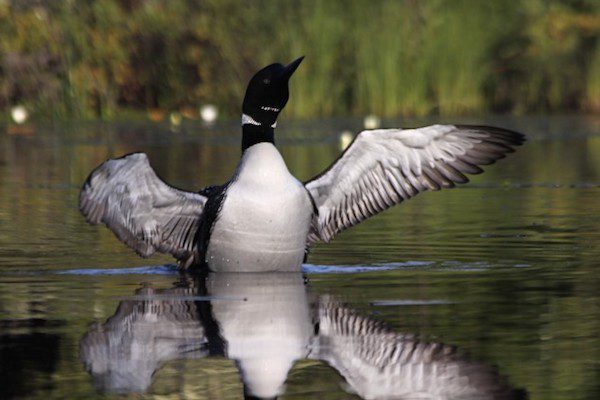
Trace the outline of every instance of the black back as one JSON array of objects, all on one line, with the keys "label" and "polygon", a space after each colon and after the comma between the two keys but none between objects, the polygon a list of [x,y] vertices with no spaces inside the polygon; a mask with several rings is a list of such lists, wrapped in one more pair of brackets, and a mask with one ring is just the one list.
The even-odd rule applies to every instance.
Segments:
[{"label": "black back", "polygon": [[198,229],[196,233],[194,241],[198,249],[199,259],[199,265],[195,265],[194,267],[207,270],[206,258],[206,254],[213,228],[223,204],[226,195],[226,191],[230,183],[222,185],[207,186],[198,193],[205,196],[208,198],[205,204]]}]

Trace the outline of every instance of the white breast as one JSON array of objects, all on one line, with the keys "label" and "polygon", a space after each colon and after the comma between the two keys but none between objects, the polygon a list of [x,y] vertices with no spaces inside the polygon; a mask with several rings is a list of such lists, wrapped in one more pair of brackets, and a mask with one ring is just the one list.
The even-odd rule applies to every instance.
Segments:
[{"label": "white breast", "polygon": [[213,229],[205,261],[213,271],[259,271],[298,270],[303,259],[307,234],[312,214],[312,205],[308,194],[301,182],[290,174],[281,155],[271,143],[259,143],[247,149],[242,157],[234,178],[227,191],[225,199]]}]

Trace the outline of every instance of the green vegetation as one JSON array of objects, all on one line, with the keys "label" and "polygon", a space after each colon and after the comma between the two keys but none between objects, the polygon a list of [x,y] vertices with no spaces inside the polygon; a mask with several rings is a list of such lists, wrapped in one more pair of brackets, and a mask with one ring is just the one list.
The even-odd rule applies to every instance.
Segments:
[{"label": "green vegetation", "polygon": [[176,110],[193,117],[202,103],[217,104],[226,115],[237,115],[247,80],[256,69],[274,61],[286,62],[304,53],[308,58],[292,82],[294,100],[287,113],[297,117],[377,114],[385,116],[506,112],[522,113],[531,112],[600,111],[600,3],[596,0],[499,0],[491,2],[473,0],[377,1],[356,0],[352,1],[299,0],[242,2],[231,0],[119,0],[35,2],[14,2],[0,0],[0,109],[22,103],[41,116],[60,118],[114,118],[127,109],[147,111],[157,120],[167,112]]}]

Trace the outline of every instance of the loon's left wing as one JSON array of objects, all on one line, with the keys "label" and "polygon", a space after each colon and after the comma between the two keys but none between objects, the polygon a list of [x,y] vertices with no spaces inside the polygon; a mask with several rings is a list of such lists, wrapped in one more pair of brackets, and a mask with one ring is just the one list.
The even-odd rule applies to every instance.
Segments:
[{"label": "loon's left wing", "polygon": [[304,184],[314,200],[318,212],[313,218],[308,240],[309,244],[321,240],[327,243],[338,233],[396,204],[415,196],[422,191],[453,187],[457,183],[466,183],[469,179],[463,174],[475,174],[483,172],[479,165],[488,165],[514,151],[513,147],[524,143],[524,135],[508,130],[488,126],[435,125],[416,129],[391,129],[369,130],[361,132],[341,156],[326,171]]},{"label": "loon's left wing", "polygon": [[80,194],[80,209],[90,224],[104,223],[118,238],[136,251],[140,256],[147,257],[157,251],[171,254],[179,260],[193,261],[198,252],[194,240],[207,197],[200,194],[179,190],[164,183],[156,174],[149,164],[147,156],[143,153],[134,153],[118,159],[107,160],[92,172],[85,183]]}]

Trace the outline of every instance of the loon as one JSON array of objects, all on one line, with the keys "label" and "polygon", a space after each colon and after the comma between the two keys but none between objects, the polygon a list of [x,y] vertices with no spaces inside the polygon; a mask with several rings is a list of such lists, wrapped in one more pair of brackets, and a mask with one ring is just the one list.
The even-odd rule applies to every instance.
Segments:
[{"label": "loon", "polygon": [[206,270],[235,272],[298,271],[310,246],[318,242],[328,242],[338,233],[423,191],[454,187],[458,183],[468,183],[466,175],[484,172],[480,166],[494,163],[525,141],[524,135],[510,130],[487,126],[459,125],[435,125],[413,129],[379,129],[362,131],[328,169],[303,184],[290,173],[281,154],[274,145],[274,132],[279,114],[288,102],[290,78],[305,57],[300,57],[286,66],[276,62],[260,70],[250,80],[242,105],[242,156],[232,178],[224,185],[208,187],[197,193],[180,190],[165,183],[156,175],[144,153],[133,153],[117,159],[109,159],[94,170],[84,184],[80,194],[80,209],[90,224],[104,223],[122,241],[144,258],[158,252],[174,255],[183,270],[191,266]]}]

